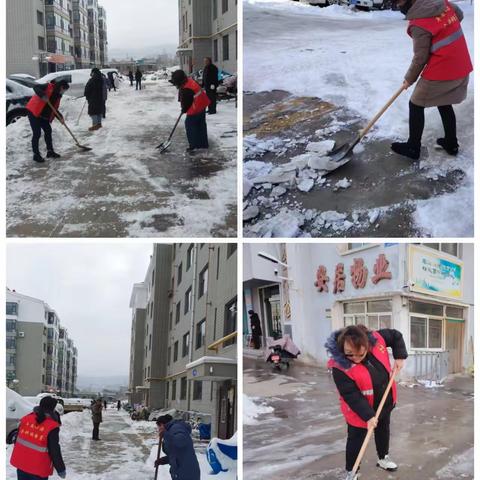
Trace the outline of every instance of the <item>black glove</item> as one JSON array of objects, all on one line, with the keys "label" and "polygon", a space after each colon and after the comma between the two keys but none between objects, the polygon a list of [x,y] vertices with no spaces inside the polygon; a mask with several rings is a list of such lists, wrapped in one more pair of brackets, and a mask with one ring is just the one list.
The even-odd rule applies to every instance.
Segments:
[{"label": "black glove", "polygon": [[168,457],[165,456],[155,461],[155,467],[157,467],[161,465],[166,465],[170,462],[168,462]]}]

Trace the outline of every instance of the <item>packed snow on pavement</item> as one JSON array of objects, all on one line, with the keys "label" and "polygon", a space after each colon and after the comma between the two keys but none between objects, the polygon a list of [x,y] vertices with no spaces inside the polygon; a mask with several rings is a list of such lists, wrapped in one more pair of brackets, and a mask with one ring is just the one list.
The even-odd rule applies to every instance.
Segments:
[{"label": "packed snow on pavement", "polygon": [[[56,121],[52,123],[54,148],[62,157],[58,159],[49,159],[43,164],[33,163],[30,144],[31,132],[28,119],[23,118],[6,128],[7,217],[7,235],[12,236],[44,237],[49,236],[111,237],[186,236],[236,236],[236,166],[237,112],[234,102],[219,102],[218,114],[206,117],[211,149],[191,155],[186,153],[187,142],[183,121],[179,124],[169,149],[162,155],[155,147],[167,139],[180,111],[176,89],[165,80],[146,81],[144,90],[137,91],[124,81],[117,92],[109,92],[106,118],[103,122],[103,128],[93,133],[87,132],[92,123],[85,108],[80,116],[85,99],[64,98],[59,108],[80,144],[93,148],[91,152],[80,152],[62,125]],[[45,153],[43,135],[40,141],[40,150]]]},{"label": "packed snow on pavement", "polygon": [[[158,436],[155,422],[137,421],[132,421],[126,412],[122,411],[118,412],[114,409],[108,409],[103,415],[103,422],[100,426],[100,442],[91,441],[92,428],[91,415],[89,411],[68,413],[62,417],[62,426],[60,430],[60,442],[63,458],[66,465],[68,480],[131,480],[142,479],[149,480],[154,478],[154,463],[157,457],[158,441]],[[195,447],[201,470],[201,480],[235,480],[236,472],[230,471],[212,475],[210,466],[207,461],[205,453],[205,445],[195,443]],[[16,470],[9,463],[13,445],[8,445],[6,450],[7,480],[17,480]],[[158,480],[171,480],[168,466],[160,466]],[[55,473],[52,478],[58,478]]]},{"label": "packed snow on pavement", "polygon": [[[467,99],[461,105],[455,105],[460,151],[456,158],[434,147],[437,138],[443,136],[443,128],[437,108],[427,109],[421,160],[415,163],[390,151],[390,143],[408,138],[408,101],[414,87],[401,95],[358,146],[347,164],[330,173],[335,166],[325,157],[334,144],[351,143],[358,133],[400,87],[412,57],[412,41],[406,33],[407,22],[399,11],[359,11],[350,7],[335,5],[323,8],[286,0],[244,0],[244,7],[244,136],[244,232],[247,237],[324,236],[469,236],[473,235],[473,74],[470,81]],[[462,26],[473,59],[473,5],[466,1],[455,2],[465,14]]]}]

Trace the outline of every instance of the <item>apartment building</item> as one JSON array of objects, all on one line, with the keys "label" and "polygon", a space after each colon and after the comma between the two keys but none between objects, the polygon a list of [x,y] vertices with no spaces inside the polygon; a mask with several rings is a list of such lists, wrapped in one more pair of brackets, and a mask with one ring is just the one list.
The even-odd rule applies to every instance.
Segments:
[{"label": "apartment building", "polygon": [[102,7],[98,5],[98,13],[99,35],[100,64],[102,66],[108,65],[108,50],[107,29],[107,25],[106,10]]},{"label": "apartment building", "polygon": [[74,50],[75,64],[78,69],[90,67],[90,53],[89,30],[88,19],[87,0],[72,0],[72,20],[73,28]]},{"label": "apartment building", "polygon": [[6,362],[7,385],[23,395],[32,396],[42,392],[53,392],[65,395],[74,393],[76,386],[76,366],[74,372],[68,373],[69,362],[65,355],[65,346],[69,346],[74,350],[75,366],[77,353],[72,340],[67,338],[66,329],[61,326],[58,316],[54,310],[44,301],[6,289],[6,335],[7,339]]},{"label": "apartment building", "polygon": [[100,47],[99,24],[98,0],[88,0],[87,8],[88,16],[89,39],[90,59],[90,66],[101,66],[100,55]]},{"label": "apartment building", "polygon": [[[136,386],[136,392],[143,392],[142,402],[150,408],[174,409],[201,417],[212,425],[212,435],[227,439],[235,432],[237,425],[236,409],[237,367],[236,318],[237,298],[236,283],[237,261],[236,244],[189,244],[155,245],[154,250],[144,283],[148,288],[145,329],[142,353],[144,358],[143,369],[143,386]],[[141,350],[132,340],[132,352]],[[136,359],[131,355],[131,370]],[[132,298],[138,289],[136,284],[132,293]],[[136,329],[132,323],[132,332]]]},{"label": "apartment building", "polygon": [[48,72],[48,63],[46,59],[47,53],[47,36],[46,31],[45,8],[43,0],[6,0],[6,75],[17,73],[23,73],[32,75],[38,78],[44,75]]},{"label": "apartment building", "polygon": [[237,72],[238,49],[237,44],[237,16],[238,4],[237,0],[179,0],[179,46],[177,52],[179,56],[181,68],[188,74],[203,69],[204,57],[211,57],[219,69],[233,74]]}]

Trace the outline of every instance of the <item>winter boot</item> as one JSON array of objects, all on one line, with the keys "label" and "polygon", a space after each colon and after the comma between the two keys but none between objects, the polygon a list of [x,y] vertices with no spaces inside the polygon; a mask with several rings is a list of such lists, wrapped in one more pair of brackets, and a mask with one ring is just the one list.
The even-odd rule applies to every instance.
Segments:
[{"label": "winter boot", "polygon": [[421,151],[420,147],[415,147],[407,142],[403,143],[399,142],[395,142],[391,144],[391,149],[396,153],[410,158],[417,161],[420,157],[420,151]]},{"label": "winter boot", "polygon": [[439,146],[440,146],[449,154],[455,156],[458,154],[458,150],[459,146],[457,141],[453,142],[447,142],[445,138],[438,138],[436,142]]},{"label": "winter boot", "polygon": [[33,159],[35,162],[40,163],[44,163],[45,161],[45,159],[39,154],[34,154]]},{"label": "winter boot", "polygon": [[358,480],[358,475],[356,474],[354,475],[352,471],[347,471],[347,475],[345,480]]},{"label": "winter boot", "polygon": [[52,150],[51,150],[47,152],[47,158],[60,158],[61,156],[59,154]]},{"label": "winter boot", "polygon": [[389,457],[387,454],[383,459],[379,459],[377,463],[377,467],[381,468],[388,471],[396,471],[398,467]]}]

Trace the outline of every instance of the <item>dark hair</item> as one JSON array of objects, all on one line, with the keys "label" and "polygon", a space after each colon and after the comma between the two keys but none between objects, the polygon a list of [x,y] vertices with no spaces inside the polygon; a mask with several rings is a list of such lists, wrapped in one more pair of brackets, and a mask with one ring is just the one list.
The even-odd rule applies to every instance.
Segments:
[{"label": "dark hair", "polygon": [[41,399],[38,409],[36,411],[36,420],[38,424],[42,423],[46,418],[47,414],[52,415],[57,404],[57,400],[50,396],[46,396]]},{"label": "dark hair", "polygon": [[54,82],[55,86],[54,88],[58,91],[62,88],[64,88],[66,90],[67,90],[71,87],[70,86],[67,80],[61,80],[57,82],[55,80]]},{"label": "dark hair", "polygon": [[357,349],[363,346],[368,350],[369,346],[368,332],[368,328],[363,325],[354,325],[345,327],[339,335],[337,339],[337,343],[340,351],[344,354],[344,347],[346,340],[350,343]]},{"label": "dark hair", "polygon": [[248,310],[248,314],[251,315],[255,313],[254,310]]},{"label": "dark hair", "polygon": [[187,76],[183,70],[177,70],[172,74],[171,81],[175,86],[179,87],[187,80]]},{"label": "dark hair", "polygon": [[161,425],[165,425],[169,423],[173,420],[173,417],[171,415],[167,414],[157,418],[156,423],[158,425],[163,424]]}]

